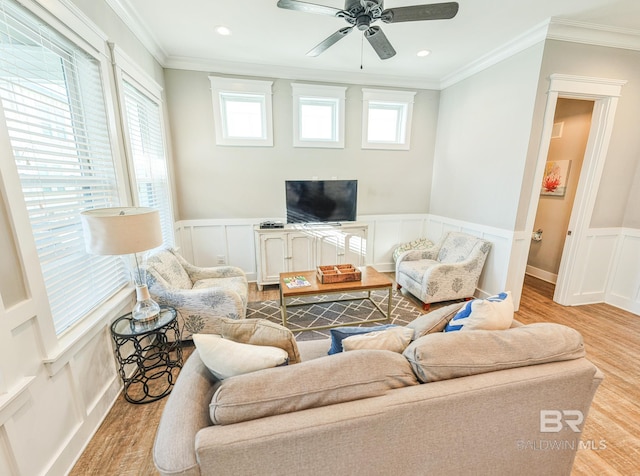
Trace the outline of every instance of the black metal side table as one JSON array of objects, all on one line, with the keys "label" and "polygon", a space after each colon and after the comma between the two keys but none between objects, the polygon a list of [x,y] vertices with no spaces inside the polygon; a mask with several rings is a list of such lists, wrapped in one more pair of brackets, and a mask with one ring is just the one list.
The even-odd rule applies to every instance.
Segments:
[{"label": "black metal side table", "polygon": [[127,401],[137,404],[148,403],[161,399],[170,393],[172,389],[179,370],[182,366],[182,351],[176,310],[167,306],[161,306],[160,316],[151,322],[139,322],[132,318],[131,313],[120,317],[111,324],[111,334],[115,344],[115,355],[119,365],[119,372],[124,384],[123,394]]}]

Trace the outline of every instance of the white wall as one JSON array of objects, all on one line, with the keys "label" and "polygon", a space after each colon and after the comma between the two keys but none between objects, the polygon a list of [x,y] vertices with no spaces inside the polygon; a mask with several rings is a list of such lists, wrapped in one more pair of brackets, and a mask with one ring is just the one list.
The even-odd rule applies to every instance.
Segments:
[{"label": "white wall", "polygon": [[[110,409],[122,386],[115,364],[109,328],[109,322],[131,309],[132,289],[123,290],[89,316],[80,324],[59,337],[54,335],[48,301],[15,169],[2,114],[0,113],[0,255],[3,277],[0,281],[0,475],[62,475],[68,472]],[[108,42],[113,42],[135,61],[138,68],[158,83],[162,82],[161,68],[102,0],[77,0],[78,9],[71,2],[60,0],[35,3],[30,0],[20,1],[41,11],[39,4],[47,5],[44,14],[52,13],[65,25],[92,38],[92,45],[98,45],[104,64],[106,95],[115,145],[114,150],[115,160],[122,164],[122,135],[117,127],[115,88],[110,66]]]},{"label": "white wall", "polygon": [[438,91],[418,90],[415,98],[410,151],[361,150],[362,86],[346,84],[346,137],[344,149],[298,148],[292,147],[292,92],[289,80],[264,78],[273,82],[274,147],[238,147],[216,146],[209,73],[170,69],[165,72],[166,90],[171,127],[179,216],[181,220],[230,218],[277,217],[285,214],[284,183],[286,179],[336,178],[358,180],[358,214],[424,213],[428,210],[439,95]]},{"label": "white wall", "polygon": [[508,230],[514,230],[526,159],[536,94],[539,70],[542,59],[543,43],[539,43],[442,91],[438,127],[429,213]]}]

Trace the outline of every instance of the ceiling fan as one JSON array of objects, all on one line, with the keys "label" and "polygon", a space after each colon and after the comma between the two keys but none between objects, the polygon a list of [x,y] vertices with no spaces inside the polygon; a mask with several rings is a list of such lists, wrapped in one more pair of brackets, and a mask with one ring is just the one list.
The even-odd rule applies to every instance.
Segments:
[{"label": "ceiling fan", "polygon": [[310,3],[297,0],[279,0],[277,4],[279,8],[326,15],[342,18],[351,25],[340,29],[324,40],[307,53],[308,56],[318,56],[352,31],[354,27],[363,32],[365,37],[382,60],[392,57],[397,53],[379,26],[371,26],[375,21],[380,20],[385,23],[393,23],[428,20],[451,19],[457,14],[459,6],[457,2],[453,2],[408,6],[388,9],[384,9],[383,0],[345,0],[345,6],[343,10],[337,8]]}]

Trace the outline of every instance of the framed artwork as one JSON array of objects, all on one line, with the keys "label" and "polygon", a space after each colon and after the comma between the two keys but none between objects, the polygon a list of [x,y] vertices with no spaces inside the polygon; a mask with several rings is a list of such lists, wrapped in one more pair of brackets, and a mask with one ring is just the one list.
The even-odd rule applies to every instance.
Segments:
[{"label": "framed artwork", "polygon": [[566,187],[571,161],[569,160],[558,160],[554,161],[548,161],[546,165],[541,188],[541,195],[546,196],[556,196],[563,197],[566,191]]}]

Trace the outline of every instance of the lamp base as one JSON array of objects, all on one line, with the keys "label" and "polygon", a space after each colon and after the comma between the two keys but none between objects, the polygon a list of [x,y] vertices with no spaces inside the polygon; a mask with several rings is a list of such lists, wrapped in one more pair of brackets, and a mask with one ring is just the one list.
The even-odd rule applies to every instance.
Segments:
[{"label": "lamp base", "polygon": [[150,296],[148,289],[146,285],[136,286],[136,291],[137,301],[133,309],[132,314],[133,319],[139,322],[149,322],[158,318],[160,311],[160,307]]}]

